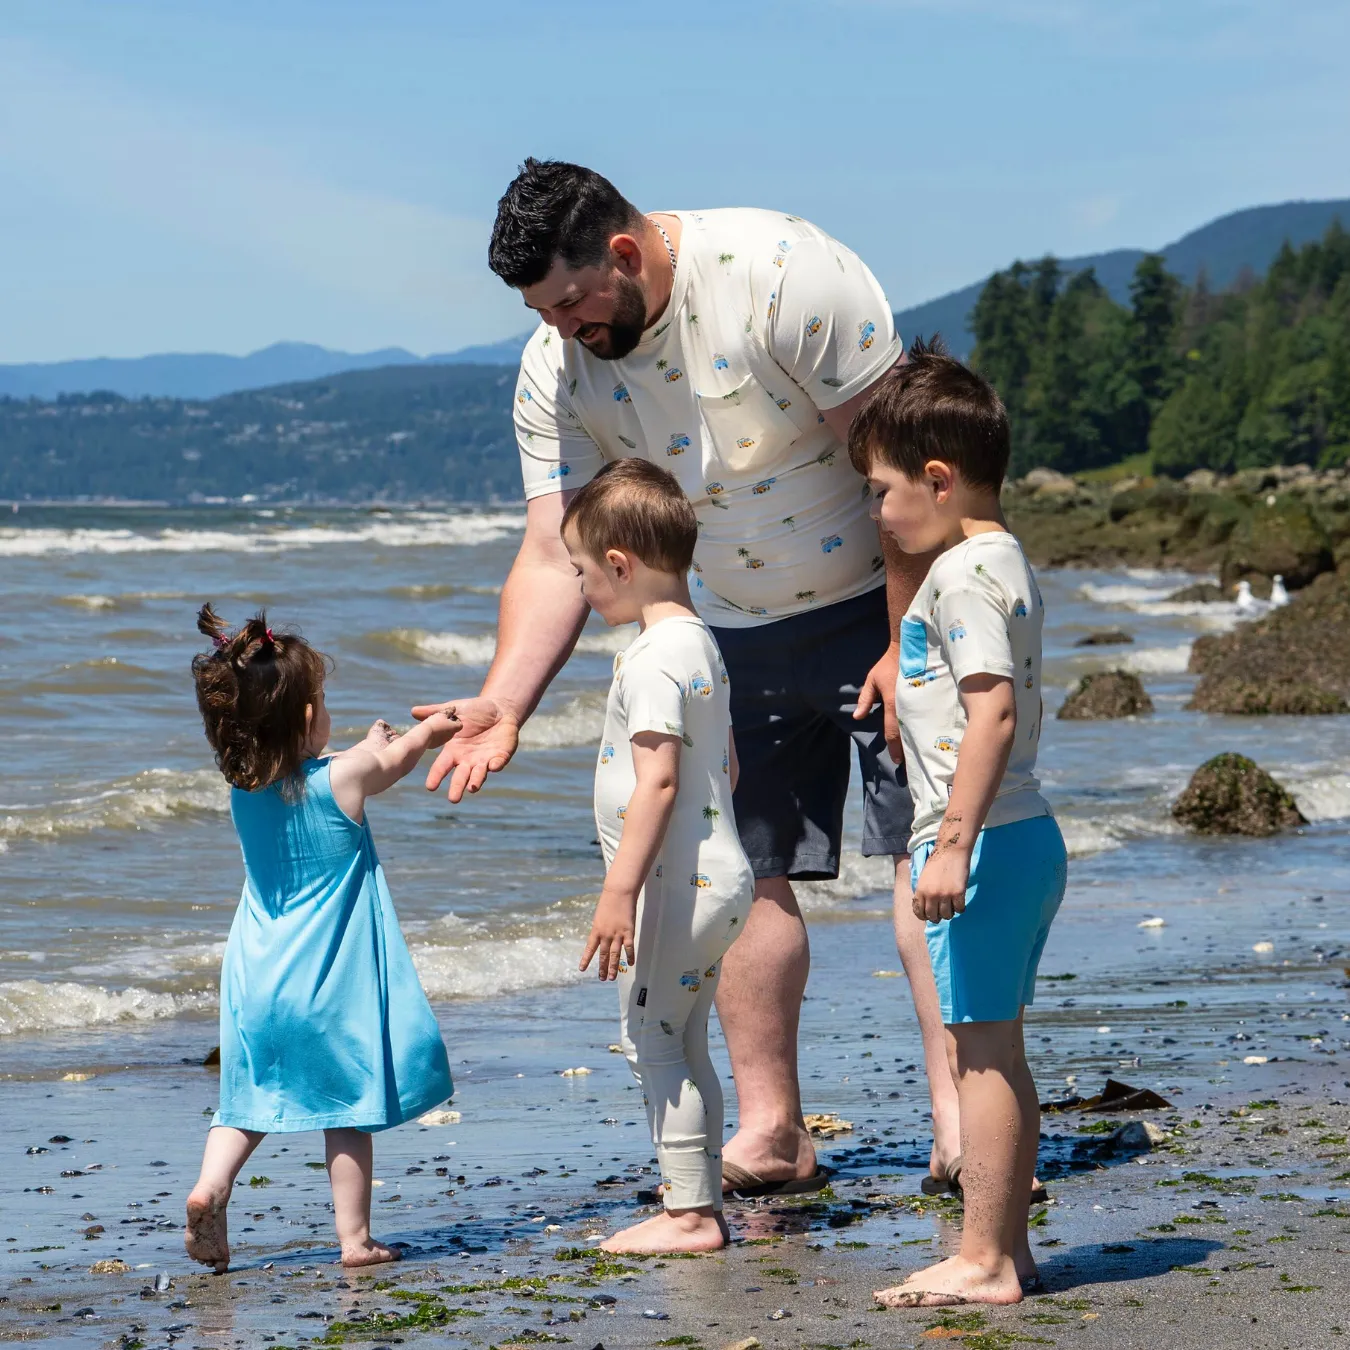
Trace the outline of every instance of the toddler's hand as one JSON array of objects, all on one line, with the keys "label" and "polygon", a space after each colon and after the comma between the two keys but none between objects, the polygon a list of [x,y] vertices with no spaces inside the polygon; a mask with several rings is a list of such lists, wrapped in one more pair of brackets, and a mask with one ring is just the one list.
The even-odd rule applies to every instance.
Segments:
[{"label": "toddler's hand", "polygon": [[629,966],[635,961],[634,936],[636,912],[636,897],[619,895],[606,889],[601,894],[579,968],[585,971],[598,950],[599,956],[597,975],[601,981],[616,979],[619,972],[621,957],[626,956]]},{"label": "toddler's hand", "polygon": [[376,749],[381,748],[398,738],[398,733],[385,719],[377,719],[371,726],[365,737],[365,743]]},{"label": "toddler's hand", "polygon": [[433,748],[445,745],[462,727],[462,723],[453,716],[451,707],[431,714],[421,720],[421,725],[428,730],[427,744]]},{"label": "toddler's hand", "polygon": [[920,875],[913,897],[913,913],[920,919],[929,922],[939,922],[948,920],[964,911],[966,891],[969,878],[970,856],[963,850],[949,847],[934,852],[927,861]]}]

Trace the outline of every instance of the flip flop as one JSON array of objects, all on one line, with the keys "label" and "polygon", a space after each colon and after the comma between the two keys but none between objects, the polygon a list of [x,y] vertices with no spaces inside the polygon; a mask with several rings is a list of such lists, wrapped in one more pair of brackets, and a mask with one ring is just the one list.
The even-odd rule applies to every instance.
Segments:
[{"label": "flip flop", "polygon": [[968,1305],[971,1301],[960,1295],[941,1293],[914,1289],[912,1290],[901,1290],[898,1294],[884,1300],[881,1292],[874,1292],[873,1297],[881,1306],[899,1309],[928,1308],[944,1308]]},{"label": "flip flop", "polygon": [[733,1162],[724,1161],[722,1171],[724,1190],[724,1196],[747,1199],[816,1193],[829,1184],[829,1172],[818,1166],[813,1176],[769,1181]]}]

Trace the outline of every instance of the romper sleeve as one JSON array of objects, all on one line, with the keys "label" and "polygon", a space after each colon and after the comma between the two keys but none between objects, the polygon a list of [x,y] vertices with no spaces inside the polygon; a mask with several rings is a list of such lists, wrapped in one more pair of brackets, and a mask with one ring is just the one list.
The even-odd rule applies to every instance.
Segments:
[{"label": "romper sleeve", "polygon": [[992,584],[967,583],[941,592],[934,608],[933,620],[936,626],[943,655],[957,683],[974,674],[989,674],[1011,678],[1017,675],[1008,630],[1010,614],[1008,606],[1000,591]]},{"label": "romper sleeve", "polygon": [[513,416],[526,499],[581,487],[589,482],[605,461],[600,448],[584,428],[573,405],[574,382],[568,379],[560,357],[555,356],[562,344],[555,331],[542,323],[525,347],[516,387]]},{"label": "romper sleeve", "polygon": [[774,272],[778,278],[765,344],[776,363],[805,391],[819,410],[835,408],[871,385],[900,358],[903,346],[895,331],[892,311],[880,284],[858,256],[829,236],[817,233],[794,243]]},{"label": "romper sleeve", "polygon": [[630,739],[644,731],[685,738],[685,706],[689,690],[677,671],[650,650],[625,663],[620,678],[620,694]]}]

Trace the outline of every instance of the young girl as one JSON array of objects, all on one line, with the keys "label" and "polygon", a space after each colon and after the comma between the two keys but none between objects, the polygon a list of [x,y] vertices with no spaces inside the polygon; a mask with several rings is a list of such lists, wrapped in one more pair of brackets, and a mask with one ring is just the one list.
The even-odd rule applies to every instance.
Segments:
[{"label": "young girl", "polygon": [[445,711],[426,719],[402,737],[378,720],[361,744],[338,754],[325,752],[332,722],[324,703],[325,658],[296,634],[272,632],[261,613],[231,634],[208,604],[199,611],[198,628],[215,646],[192,661],[198,703],[218,766],[231,785],[231,813],[242,849],[246,880],[223,960],[220,1006],[221,1104],[209,1132],[200,1176],[187,1201],[186,1249],[191,1257],[222,1272],[229,1266],[226,1209],[236,1175],[267,1133],[323,1130],[343,1265],[360,1266],[398,1259],[397,1251],[370,1238],[372,1132],[400,1124],[446,1099],[453,1091],[445,1047],[398,926],[364,809],[366,799],[386,790],[414,768],[426,749],[443,744],[459,726]]}]

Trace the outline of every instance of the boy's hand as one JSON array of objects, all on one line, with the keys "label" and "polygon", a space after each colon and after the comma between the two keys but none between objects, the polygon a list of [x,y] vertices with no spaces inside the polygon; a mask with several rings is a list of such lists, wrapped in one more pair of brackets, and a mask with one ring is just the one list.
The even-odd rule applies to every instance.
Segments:
[{"label": "boy's hand", "polygon": [[930,922],[945,921],[964,911],[966,891],[969,879],[970,855],[963,849],[940,846],[929,858],[920,875],[913,897],[913,911],[917,918]]},{"label": "boy's hand", "polygon": [[579,967],[583,971],[587,969],[593,957],[599,952],[597,973],[601,981],[617,979],[621,957],[626,956],[629,966],[635,961],[634,937],[636,913],[636,896],[619,894],[607,888],[602,891]]}]

